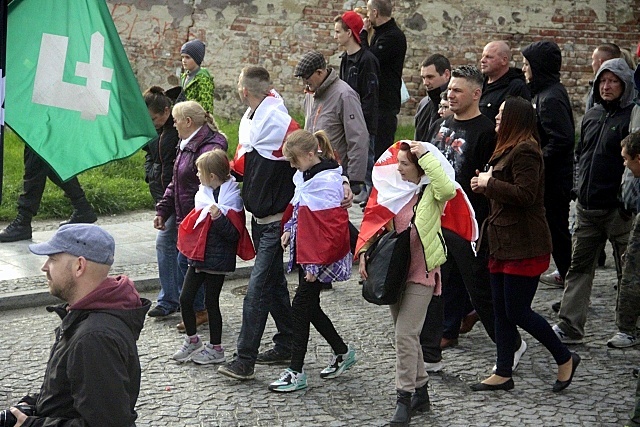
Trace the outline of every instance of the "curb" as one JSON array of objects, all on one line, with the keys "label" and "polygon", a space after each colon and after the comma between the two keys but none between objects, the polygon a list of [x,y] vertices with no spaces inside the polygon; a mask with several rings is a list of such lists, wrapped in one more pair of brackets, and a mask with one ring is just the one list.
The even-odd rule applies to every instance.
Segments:
[{"label": "curb", "polygon": [[[7,293],[0,295],[0,312],[19,309],[47,306],[61,303],[61,300],[53,296],[46,290],[33,290]],[[159,277],[153,276],[146,276],[130,277],[139,293],[144,293],[154,291],[160,289]],[[238,267],[235,272],[226,275],[226,280],[246,279],[250,277],[253,265]]]}]

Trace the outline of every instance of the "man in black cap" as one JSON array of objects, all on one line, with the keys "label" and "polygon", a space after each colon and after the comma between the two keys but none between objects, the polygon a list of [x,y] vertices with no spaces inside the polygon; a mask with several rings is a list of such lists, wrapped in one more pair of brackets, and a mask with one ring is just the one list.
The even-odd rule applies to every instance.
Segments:
[{"label": "man in black cap", "polygon": [[181,84],[183,91],[176,101],[192,100],[198,102],[208,113],[213,114],[213,98],[215,87],[213,77],[207,69],[201,66],[205,53],[205,44],[197,38],[184,44],[181,49],[181,60],[184,72],[181,76]]},{"label": "man in black cap", "polygon": [[46,274],[50,293],[67,302],[47,309],[58,314],[62,320],[60,327],[56,329],[56,335],[39,394],[22,397],[20,405],[33,405],[35,414],[28,416],[16,408],[11,408],[11,412],[17,419],[16,426],[57,425],[65,423],[96,426],[107,425],[106,419],[117,425],[133,426],[137,417],[135,406],[140,389],[141,371],[136,342],[142,329],[146,313],[151,305],[149,300],[141,299],[132,282],[127,276],[107,276],[114,259],[115,243],[113,237],[99,226],[84,224],[73,224],[60,227],[48,242],[29,245],[29,249],[33,254],[49,256],[42,269]]}]

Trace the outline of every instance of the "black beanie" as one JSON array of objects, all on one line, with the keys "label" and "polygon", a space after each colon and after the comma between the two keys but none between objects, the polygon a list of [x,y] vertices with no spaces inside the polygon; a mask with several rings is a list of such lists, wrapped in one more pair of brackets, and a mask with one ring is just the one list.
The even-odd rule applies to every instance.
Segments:
[{"label": "black beanie", "polygon": [[187,54],[200,66],[204,58],[205,52],[205,47],[204,43],[197,39],[188,42],[183,45],[181,49],[181,54]]}]

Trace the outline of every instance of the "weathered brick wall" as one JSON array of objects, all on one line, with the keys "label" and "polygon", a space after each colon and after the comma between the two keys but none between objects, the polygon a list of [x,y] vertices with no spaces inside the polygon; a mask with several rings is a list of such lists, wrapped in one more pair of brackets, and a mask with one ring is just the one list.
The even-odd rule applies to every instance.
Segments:
[{"label": "weathered brick wall", "polygon": [[[338,66],[340,53],[333,38],[333,17],[357,5],[365,5],[362,0],[179,0],[108,0],[112,15],[142,89],[154,84],[170,87],[180,66],[179,49],[185,41],[197,37],[206,42],[207,50],[203,65],[214,74],[216,86],[216,113],[222,116],[237,118],[244,109],[236,95],[237,78],[243,66],[253,64],[263,65],[271,72],[275,88],[285,97],[289,109],[300,110],[302,84],[292,75],[299,57],[310,49],[318,49],[326,55],[331,65]],[[563,51],[562,79],[571,97],[576,115],[581,117],[588,83],[592,75],[590,55],[594,47],[602,42],[613,42],[632,51],[640,39],[640,0],[589,0],[583,1],[561,0],[461,0],[439,1],[404,0],[395,2],[394,15],[407,37],[409,46],[405,62],[404,79],[413,97],[401,110],[407,121],[414,114],[416,104],[424,94],[418,71],[420,62],[429,54],[442,53],[450,59],[453,65],[478,64],[483,46],[490,40],[503,39],[511,44],[516,65],[521,66],[520,48],[540,39],[554,39]]]}]

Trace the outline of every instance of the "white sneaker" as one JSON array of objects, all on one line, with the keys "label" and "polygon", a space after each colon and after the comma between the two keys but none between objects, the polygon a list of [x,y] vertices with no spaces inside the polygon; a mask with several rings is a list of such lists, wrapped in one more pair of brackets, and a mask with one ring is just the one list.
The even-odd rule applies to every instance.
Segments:
[{"label": "white sneaker", "polygon": [[556,324],[552,328],[557,337],[559,338],[562,343],[567,344],[582,344],[583,340],[582,338],[571,338],[566,334],[564,333],[560,327]]},{"label": "white sneaker", "polygon": [[[527,345],[525,341],[521,339],[521,345],[518,350],[514,353],[514,359],[512,368],[512,372],[515,372],[518,368],[521,357],[523,356],[527,349]],[[492,368],[492,373],[495,374],[497,370],[497,365],[494,365],[493,370]]]},{"label": "white sneaker", "polygon": [[625,348],[633,346],[639,343],[636,337],[622,332],[618,332],[607,342],[607,346],[611,348]]},{"label": "white sneaker", "polygon": [[209,364],[217,364],[225,362],[226,358],[225,359],[224,348],[219,351],[214,348],[210,343],[209,343],[202,348],[202,349],[191,356],[191,359],[194,363],[202,365]]},{"label": "white sneaker", "polygon": [[564,280],[557,269],[553,273],[545,274],[541,275],[539,280],[540,282],[556,288],[564,288]]},{"label": "white sneaker", "polygon": [[183,344],[177,352],[173,354],[173,359],[179,362],[185,362],[189,360],[194,354],[201,350],[204,346],[202,340],[198,339],[197,343],[191,343],[190,339],[187,335],[184,340]]},{"label": "white sneaker", "polygon": [[444,367],[444,363],[442,360],[438,362],[424,362],[425,371],[428,373],[434,373],[442,371]]}]

